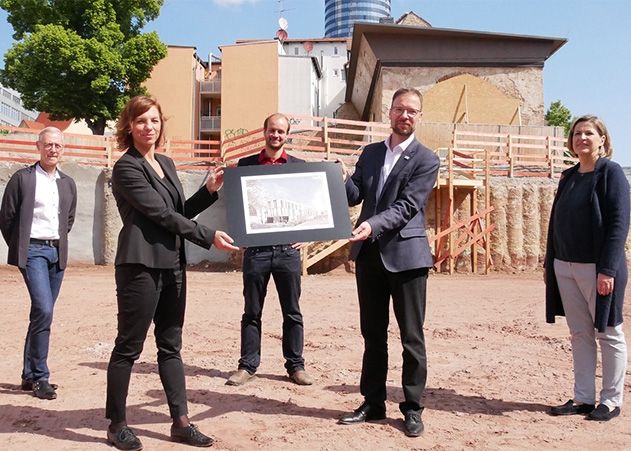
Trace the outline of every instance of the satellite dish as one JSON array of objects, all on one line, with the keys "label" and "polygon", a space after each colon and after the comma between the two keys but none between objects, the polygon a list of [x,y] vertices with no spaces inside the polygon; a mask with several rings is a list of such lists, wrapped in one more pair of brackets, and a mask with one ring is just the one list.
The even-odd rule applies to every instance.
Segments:
[{"label": "satellite dish", "polygon": [[286,40],[288,36],[287,32],[285,30],[281,29],[280,29],[276,32],[276,36],[281,42]]},{"label": "satellite dish", "polygon": [[303,43],[303,47],[307,54],[311,54],[310,53],[313,49],[314,45],[313,42],[307,41]]},{"label": "satellite dish", "polygon": [[281,16],[278,20],[278,22],[280,29],[285,30],[287,30],[288,26],[288,22],[286,18],[282,17]]}]

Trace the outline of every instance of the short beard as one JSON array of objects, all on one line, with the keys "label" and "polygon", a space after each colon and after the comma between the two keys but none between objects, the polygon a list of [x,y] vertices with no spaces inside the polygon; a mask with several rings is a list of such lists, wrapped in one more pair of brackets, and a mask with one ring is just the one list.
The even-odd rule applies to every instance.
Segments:
[{"label": "short beard", "polygon": [[409,130],[401,130],[400,128],[396,127],[392,129],[394,133],[400,136],[408,138],[410,136],[415,133],[415,128],[411,126]]}]

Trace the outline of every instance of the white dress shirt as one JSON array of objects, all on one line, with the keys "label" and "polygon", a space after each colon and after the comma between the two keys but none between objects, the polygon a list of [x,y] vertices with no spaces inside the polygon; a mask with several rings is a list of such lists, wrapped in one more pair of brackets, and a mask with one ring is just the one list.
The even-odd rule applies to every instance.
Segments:
[{"label": "white dress shirt", "polygon": [[35,198],[30,238],[41,239],[49,239],[54,240],[59,239],[59,195],[57,181],[60,177],[56,169],[54,175],[50,175],[37,164],[36,167],[36,183]]},{"label": "white dress shirt", "polygon": [[379,199],[384,185],[393,168],[402,154],[415,138],[414,132],[407,139],[391,149],[390,143],[392,135],[387,138],[384,142],[386,148],[386,152],[383,166],[381,170],[381,175],[378,186],[377,193],[377,199]]}]

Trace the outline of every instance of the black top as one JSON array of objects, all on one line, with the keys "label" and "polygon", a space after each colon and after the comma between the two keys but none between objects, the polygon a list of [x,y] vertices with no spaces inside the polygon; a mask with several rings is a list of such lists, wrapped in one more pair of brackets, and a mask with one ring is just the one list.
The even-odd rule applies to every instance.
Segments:
[{"label": "black top", "polygon": [[[179,235],[175,235],[175,250],[177,254],[176,259],[174,263],[174,267],[177,267],[181,264],[185,264],[186,262],[185,256],[183,252],[181,252],[182,243],[182,239]],[[179,195],[176,187],[173,183],[167,176],[161,178],[175,205],[179,200]]]},{"label": "black top", "polygon": [[592,185],[594,172],[582,173],[577,171],[568,177],[566,189],[559,194],[554,214],[554,252],[557,259],[569,262],[582,263],[595,263],[597,259],[594,254],[593,235],[593,221],[591,207]]}]

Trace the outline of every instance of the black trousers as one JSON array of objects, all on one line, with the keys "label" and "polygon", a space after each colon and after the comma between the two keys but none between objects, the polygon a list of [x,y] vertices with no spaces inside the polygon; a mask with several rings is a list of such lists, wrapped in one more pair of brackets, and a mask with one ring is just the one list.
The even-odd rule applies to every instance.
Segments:
[{"label": "black trousers", "polygon": [[400,403],[401,412],[412,410],[419,411],[423,409],[421,399],[426,385],[427,369],[425,342],[423,330],[426,302],[426,285],[428,269],[423,268],[395,273],[388,271],[383,265],[377,243],[365,243],[356,261],[356,277],[359,301],[361,332],[365,343],[360,384],[360,390],[366,401],[380,408],[384,407],[386,396],[386,382],[388,367],[388,343],[389,301],[392,296],[394,313],[399,327],[403,352],[402,383],[405,401]]},{"label": "black trousers", "polygon": [[283,330],[282,347],[286,370],[289,374],[304,368],[303,350],[304,342],[304,332],[303,319],[299,305],[301,290],[301,269],[300,252],[288,245],[275,245],[277,246],[251,247],[245,250],[243,262],[243,290],[245,305],[241,323],[241,356],[237,366],[251,373],[255,373],[260,363],[261,349],[262,313],[270,275],[274,279],[280,303],[283,319],[282,332]]},{"label": "black trousers", "polygon": [[118,310],[118,332],[107,370],[107,388],[106,417],[113,422],[126,421],[126,402],[132,367],[142,352],[147,333],[152,321],[155,325],[154,332],[157,349],[157,359],[160,378],[166,395],[171,417],[174,418],[188,414],[184,370],[180,354],[186,301],[186,276],[184,267],[169,269],[155,269],[136,264],[126,264],[115,267]]}]

